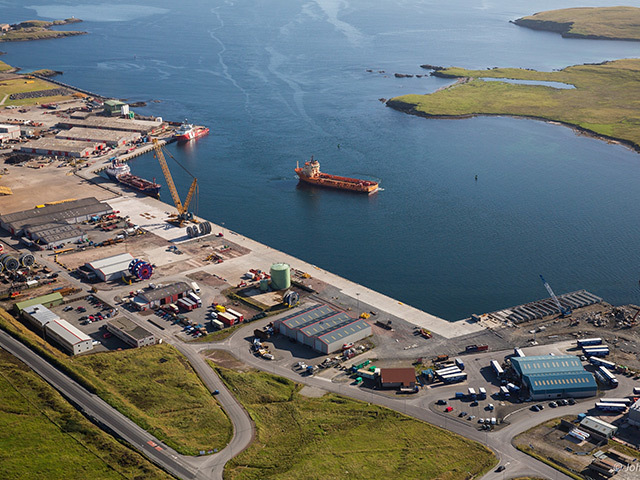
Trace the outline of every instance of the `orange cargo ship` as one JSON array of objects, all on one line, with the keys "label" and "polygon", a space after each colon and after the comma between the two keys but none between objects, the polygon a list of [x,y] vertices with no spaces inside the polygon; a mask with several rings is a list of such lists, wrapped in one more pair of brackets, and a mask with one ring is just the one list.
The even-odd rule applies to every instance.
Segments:
[{"label": "orange cargo ship", "polygon": [[314,185],[370,194],[377,192],[379,186],[377,182],[352,178],[332,175],[320,172],[319,162],[311,157],[310,161],[306,162],[302,168],[298,165],[295,171],[301,181]]}]

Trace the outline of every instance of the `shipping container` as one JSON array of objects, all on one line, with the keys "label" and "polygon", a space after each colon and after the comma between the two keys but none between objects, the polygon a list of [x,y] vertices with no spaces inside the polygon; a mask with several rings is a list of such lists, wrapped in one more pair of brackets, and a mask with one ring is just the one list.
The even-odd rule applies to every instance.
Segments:
[{"label": "shipping container", "polygon": [[435,371],[436,375],[440,376],[449,374],[454,373],[458,373],[462,371],[457,367],[449,367],[447,368],[439,369]]},{"label": "shipping container", "polygon": [[442,377],[441,378],[443,382],[448,384],[453,383],[464,381],[467,379],[467,374],[463,372],[462,372],[454,374],[446,375]]},{"label": "shipping container", "polygon": [[190,299],[196,303],[198,307],[201,307],[202,306],[202,302],[200,297],[194,293],[193,292],[189,292],[187,296]]},{"label": "shipping container", "polygon": [[491,360],[490,364],[496,374],[500,379],[504,373],[504,371],[500,365],[496,360]]},{"label": "shipping container", "polygon": [[218,320],[214,319],[211,319],[210,322],[212,326],[213,327],[219,330],[221,330],[224,328],[224,324]]},{"label": "shipping container", "polygon": [[609,411],[623,412],[627,410],[627,406],[625,404],[621,404],[607,403],[596,402],[595,404],[595,408],[600,410]]},{"label": "shipping container", "polygon": [[614,362],[612,362],[593,356],[589,357],[589,362],[594,365],[599,366],[604,366],[609,369],[614,369],[616,365]]},{"label": "shipping container", "polygon": [[588,357],[601,357],[608,356],[610,352],[608,348],[604,348],[602,349],[598,349],[584,350],[584,355]]},{"label": "shipping container", "polygon": [[227,308],[226,312],[236,317],[237,318],[239,323],[243,322],[244,318],[243,314],[229,308]]},{"label": "shipping container", "polygon": [[599,374],[606,384],[608,384],[610,387],[615,388],[618,386],[618,382],[616,378],[606,367],[602,366],[599,366],[597,372]]},{"label": "shipping container", "polygon": [[631,399],[627,398],[601,398],[599,403],[609,403],[624,404],[628,406],[630,406],[633,402]]},{"label": "shipping container", "polygon": [[593,345],[598,345],[602,344],[602,339],[600,338],[588,338],[586,339],[581,339],[577,340],[577,343],[578,347],[588,346]]},{"label": "shipping container", "polygon": [[218,320],[224,323],[225,325],[230,326],[234,325],[236,322],[236,317],[229,314],[225,312],[219,312],[218,315]]}]

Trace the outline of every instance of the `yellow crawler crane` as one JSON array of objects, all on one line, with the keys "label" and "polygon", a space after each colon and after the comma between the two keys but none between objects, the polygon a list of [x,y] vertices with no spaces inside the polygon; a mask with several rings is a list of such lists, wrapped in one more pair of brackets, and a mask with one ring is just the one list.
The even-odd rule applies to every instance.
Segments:
[{"label": "yellow crawler crane", "polygon": [[155,152],[155,155],[159,162],[169,189],[173,202],[179,213],[173,215],[167,220],[171,223],[174,223],[181,227],[185,222],[191,221],[197,223],[194,219],[193,213],[188,210],[189,206],[198,186],[196,177],[176,161],[193,179],[193,180],[184,203],[182,203],[163,153],[162,148],[157,139],[152,140]]}]

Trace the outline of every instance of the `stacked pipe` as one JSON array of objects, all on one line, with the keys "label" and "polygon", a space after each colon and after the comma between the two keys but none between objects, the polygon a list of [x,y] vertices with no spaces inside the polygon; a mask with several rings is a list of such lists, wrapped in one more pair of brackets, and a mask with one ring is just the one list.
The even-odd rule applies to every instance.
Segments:
[{"label": "stacked pipe", "polygon": [[186,231],[188,237],[193,238],[199,236],[206,235],[211,233],[212,229],[210,222],[206,221],[201,223],[197,226],[187,226]]},{"label": "stacked pipe", "polygon": [[4,254],[0,255],[0,262],[7,271],[16,271],[20,266],[19,261],[9,253]]}]

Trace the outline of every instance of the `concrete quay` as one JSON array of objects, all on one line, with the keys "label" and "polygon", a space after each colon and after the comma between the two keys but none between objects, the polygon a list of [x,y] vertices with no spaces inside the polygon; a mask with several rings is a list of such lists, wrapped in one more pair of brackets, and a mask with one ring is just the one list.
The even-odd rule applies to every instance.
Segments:
[{"label": "concrete quay", "polygon": [[[204,271],[225,278],[232,286],[240,282],[244,274],[251,268],[259,268],[267,271],[272,263],[286,262],[293,268],[303,271],[336,288],[343,294],[358,302],[368,305],[378,312],[385,312],[390,315],[403,319],[416,326],[427,329],[447,339],[483,331],[484,327],[475,323],[463,321],[453,323],[425,312],[313,265],[302,260],[212,223],[213,233],[224,232],[225,237],[242,247],[249,249],[251,253],[235,258],[226,260],[221,264],[194,266],[193,271]],[[185,228],[179,228],[164,221],[175,208],[151,197],[127,196],[108,200],[109,204],[116,210],[130,216],[132,222],[156,235],[176,244],[194,240],[187,236]],[[154,262],[162,261],[163,256],[169,255],[161,248],[156,252],[159,257],[153,256]],[[190,270],[182,273],[189,274]]]}]

